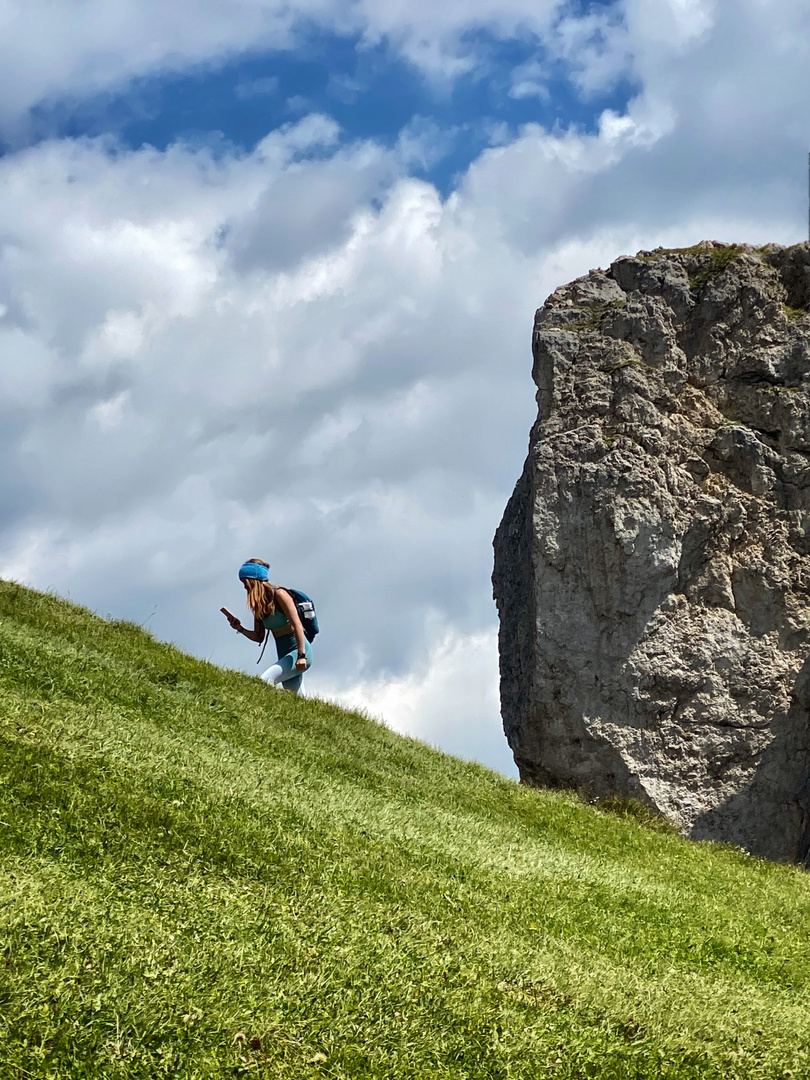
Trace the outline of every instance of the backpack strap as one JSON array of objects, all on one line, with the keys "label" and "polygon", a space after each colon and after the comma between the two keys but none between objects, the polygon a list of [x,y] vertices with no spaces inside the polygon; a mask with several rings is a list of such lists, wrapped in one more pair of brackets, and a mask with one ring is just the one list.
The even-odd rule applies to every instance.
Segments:
[{"label": "backpack strap", "polygon": [[259,657],[257,661],[257,665],[261,663],[266,647],[269,637],[273,635],[265,627],[265,635]]}]

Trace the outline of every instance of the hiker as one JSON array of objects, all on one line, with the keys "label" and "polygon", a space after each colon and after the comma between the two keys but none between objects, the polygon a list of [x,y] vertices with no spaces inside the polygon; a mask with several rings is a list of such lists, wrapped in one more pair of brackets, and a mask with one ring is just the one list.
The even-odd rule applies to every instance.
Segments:
[{"label": "hiker", "polygon": [[247,593],[247,605],[254,615],[254,626],[252,630],[244,627],[239,619],[225,608],[220,608],[232,627],[247,638],[260,644],[265,641],[266,632],[272,633],[276,641],[278,660],[260,676],[266,682],[297,694],[301,686],[303,674],[312,664],[312,652],[294,598],[285,588],[271,584],[269,580],[269,564],[260,559],[250,559],[240,567],[239,576]]}]

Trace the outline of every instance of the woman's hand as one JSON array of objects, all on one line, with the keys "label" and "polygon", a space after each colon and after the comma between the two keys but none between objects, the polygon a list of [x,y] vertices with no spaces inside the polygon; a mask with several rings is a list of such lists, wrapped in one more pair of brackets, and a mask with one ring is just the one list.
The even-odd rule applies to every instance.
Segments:
[{"label": "woman's hand", "polygon": [[305,656],[299,656],[297,660],[295,665],[297,671],[303,672],[307,670],[308,663]]},{"label": "woman's hand", "polygon": [[224,614],[232,628],[250,640],[260,644],[264,641],[265,633],[265,629],[263,624],[258,618],[254,618],[254,630],[246,629],[238,618],[231,613],[227,608],[223,607],[219,610]]},{"label": "woman's hand", "polygon": [[226,608],[222,607],[220,610],[226,617],[231,627],[237,631],[242,631],[242,626],[241,621]]}]

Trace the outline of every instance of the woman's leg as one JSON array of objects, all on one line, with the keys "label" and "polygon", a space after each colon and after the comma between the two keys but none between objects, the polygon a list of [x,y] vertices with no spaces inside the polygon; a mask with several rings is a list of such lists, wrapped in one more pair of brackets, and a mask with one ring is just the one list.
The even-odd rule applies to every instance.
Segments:
[{"label": "woman's leg", "polygon": [[300,688],[303,674],[295,669],[295,661],[298,653],[294,654],[288,654],[281,658],[261,675],[262,680],[275,686],[298,693]]},{"label": "woman's leg", "polygon": [[[275,664],[268,669],[260,676],[262,680],[275,686],[298,693],[302,682],[303,672],[298,671],[295,666],[298,658],[298,650],[294,650],[280,657]],[[311,666],[312,658],[310,643],[306,642],[305,654],[307,661],[307,669]]]}]

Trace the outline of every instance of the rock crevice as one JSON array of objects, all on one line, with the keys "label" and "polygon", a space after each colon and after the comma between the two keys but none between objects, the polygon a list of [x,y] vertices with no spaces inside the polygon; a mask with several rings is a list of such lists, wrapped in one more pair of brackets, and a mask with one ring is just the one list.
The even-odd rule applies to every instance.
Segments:
[{"label": "rock crevice", "polygon": [[643,252],[556,289],[536,315],[533,344],[538,410],[525,466],[496,535],[493,583],[500,619],[501,697],[504,729],[524,783],[577,787],[595,798],[619,794],[641,799],[676,822],[687,836],[733,842],[756,854],[784,860],[806,860],[810,828],[810,320],[810,245],[756,248],[705,243],[684,250]]}]

